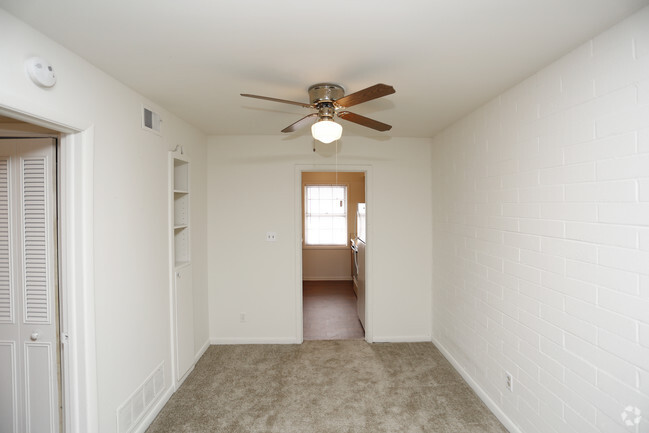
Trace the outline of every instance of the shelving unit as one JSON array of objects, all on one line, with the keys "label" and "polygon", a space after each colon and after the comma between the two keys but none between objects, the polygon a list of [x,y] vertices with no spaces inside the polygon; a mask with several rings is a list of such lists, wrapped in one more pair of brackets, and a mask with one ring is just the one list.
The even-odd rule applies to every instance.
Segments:
[{"label": "shelving unit", "polygon": [[169,158],[169,207],[170,252],[171,272],[170,278],[171,292],[174,357],[173,361],[174,369],[174,383],[175,389],[179,386],[193,367],[195,360],[193,317],[193,299],[191,252],[190,183],[190,162],[183,155],[171,154]]},{"label": "shelving unit", "polygon": [[189,167],[189,161],[177,157],[173,157],[173,210],[174,268],[178,268],[190,263],[190,216]]}]

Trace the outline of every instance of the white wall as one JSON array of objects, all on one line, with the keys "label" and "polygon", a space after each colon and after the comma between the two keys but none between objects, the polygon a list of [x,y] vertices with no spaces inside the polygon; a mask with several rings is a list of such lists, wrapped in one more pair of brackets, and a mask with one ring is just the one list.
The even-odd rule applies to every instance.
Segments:
[{"label": "white wall", "polygon": [[[587,43],[455,124],[433,140],[434,267],[433,316],[433,339],[496,411],[524,433],[579,432],[649,432],[649,8]],[[644,416],[639,427],[625,428],[620,415],[628,405],[640,408]],[[505,390],[504,370],[514,374],[514,392]]]},{"label": "white wall", "polygon": [[[206,254],[205,183],[205,136],[194,128],[129,89],[62,47],[0,10],[0,106],[82,130],[94,126],[94,164],[91,168],[94,182],[94,273],[95,277],[97,374],[100,432],[116,432],[116,409],[135,391],[160,363],[164,361],[167,390],[171,389],[170,376],[168,227],[167,216],[167,150],[178,144],[185,144],[185,152],[192,160],[192,221],[196,294],[196,343],[199,348],[207,341],[206,276],[206,261],[199,259]],[[45,91],[31,83],[24,73],[23,61],[33,55],[43,56],[53,64],[58,77],[58,85]],[[141,129],[141,107],[144,102],[159,111],[164,121],[162,137]]]},{"label": "white wall", "polygon": [[[213,342],[294,342],[298,339],[296,294],[301,290],[296,281],[296,262],[301,253],[300,240],[297,234],[300,184],[296,177],[296,165],[303,165],[316,170],[322,165],[334,165],[336,160],[334,151],[312,152],[312,140],[309,135],[275,136],[228,136],[210,137],[208,147],[208,231],[210,335]],[[387,140],[342,136],[338,158],[341,169],[350,164],[369,166],[373,174],[368,180],[368,202],[374,213],[368,215],[369,234],[373,252],[372,289],[373,336],[377,340],[430,339],[431,237],[430,140],[395,138]],[[266,231],[278,232],[278,242],[265,242]],[[239,314],[245,312],[248,321],[241,324]]]},{"label": "white wall", "polygon": [[302,253],[302,277],[303,281],[352,281],[352,257],[350,245],[343,247],[311,248],[303,248]]}]

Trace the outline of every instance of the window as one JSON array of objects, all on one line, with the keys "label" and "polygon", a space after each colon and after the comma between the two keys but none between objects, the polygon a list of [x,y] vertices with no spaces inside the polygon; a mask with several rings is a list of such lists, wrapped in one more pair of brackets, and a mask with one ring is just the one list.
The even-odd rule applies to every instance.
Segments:
[{"label": "window", "polygon": [[339,185],[307,185],[305,188],[305,241],[306,245],[347,245],[347,187]]}]

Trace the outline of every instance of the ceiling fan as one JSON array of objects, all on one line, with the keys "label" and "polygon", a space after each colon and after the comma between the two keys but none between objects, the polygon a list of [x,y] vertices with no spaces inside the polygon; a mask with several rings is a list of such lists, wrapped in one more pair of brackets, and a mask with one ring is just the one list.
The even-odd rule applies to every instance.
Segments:
[{"label": "ceiling fan", "polygon": [[308,91],[310,103],[304,103],[268,97],[250,94],[241,94],[241,96],[254,98],[295,105],[318,110],[318,112],[310,114],[304,117],[285,128],[281,132],[286,133],[293,132],[309,124],[313,123],[311,130],[314,138],[324,143],[329,143],[340,138],[342,134],[342,126],[333,121],[334,115],[351,122],[379,131],[389,131],[393,126],[347,111],[345,108],[395,93],[395,89],[390,85],[378,84],[345,96],[343,86],[329,83],[319,83],[309,87]]}]

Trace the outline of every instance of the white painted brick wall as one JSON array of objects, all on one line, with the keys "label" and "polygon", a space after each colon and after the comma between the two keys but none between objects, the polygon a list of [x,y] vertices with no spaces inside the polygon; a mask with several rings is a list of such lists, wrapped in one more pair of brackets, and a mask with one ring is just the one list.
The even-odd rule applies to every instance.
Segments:
[{"label": "white painted brick wall", "polygon": [[[649,432],[649,7],[592,40],[495,99],[438,135],[433,141],[434,260],[433,265],[433,341],[449,354],[503,415],[523,433]],[[640,425],[626,426],[621,415],[627,406],[637,407],[643,413]],[[514,393],[505,389],[504,371],[514,374]]]}]

